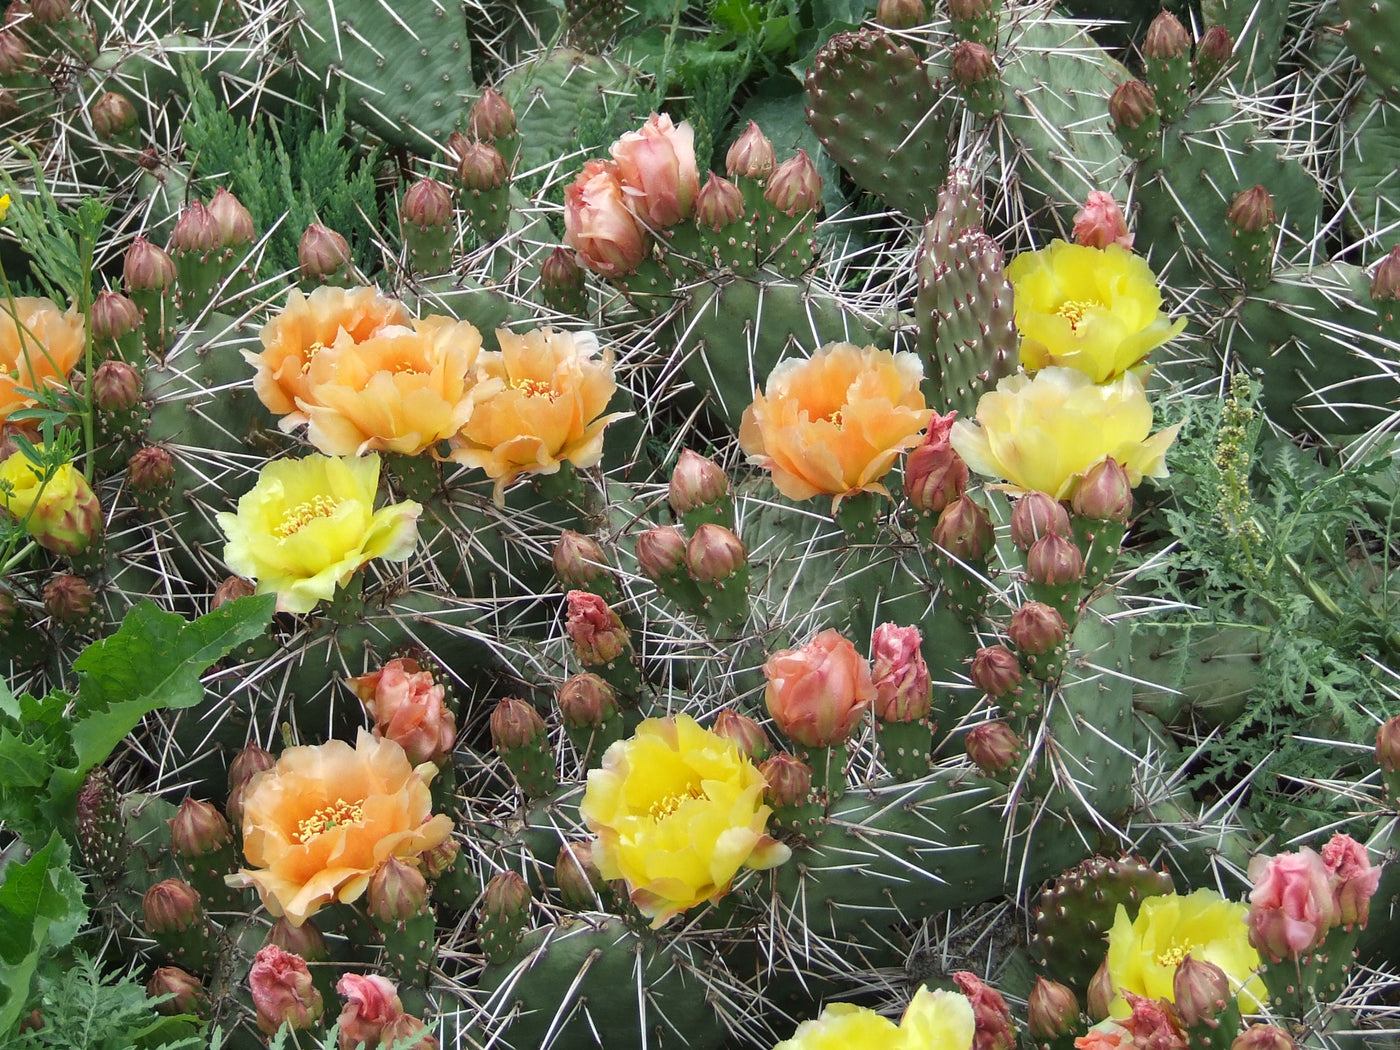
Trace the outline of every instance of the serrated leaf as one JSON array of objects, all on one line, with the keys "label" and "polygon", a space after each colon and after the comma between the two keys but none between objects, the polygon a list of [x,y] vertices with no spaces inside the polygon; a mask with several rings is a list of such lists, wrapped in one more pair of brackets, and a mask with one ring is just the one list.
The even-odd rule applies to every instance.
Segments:
[{"label": "serrated leaf", "polygon": [[61,947],[72,941],[86,916],[82,883],[67,865],[69,848],[56,831],[51,834],[47,844],[25,863],[9,865],[5,870],[5,879],[0,885],[0,963],[0,1033],[9,1032],[15,1025],[28,999],[32,977],[43,949],[48,945]]}]

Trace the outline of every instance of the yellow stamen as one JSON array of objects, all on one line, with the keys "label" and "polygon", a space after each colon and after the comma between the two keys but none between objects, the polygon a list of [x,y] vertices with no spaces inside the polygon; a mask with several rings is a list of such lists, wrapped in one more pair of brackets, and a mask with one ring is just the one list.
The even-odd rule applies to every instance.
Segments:
[{"label": "yellow stamen", "polygon": [[294,837],[298,844],[304,844],[322,833],[344,824],[360,822],[363,818],[362,802],[349,802],[339,797],[334,803],[324,806],[299,822],[297,831]]},{"label": "yellow stamen", "polygon": [[322,495],[318,495],[311,499],[286,512],[280,524],[273,528],[273,533],[279,538],[286,538],[298,532],[314,519],[332,516],[338,506],[337,501]]},{"label": "yellow stamen", "polygon": [[531,379],[523,379],[511,383],[511,388],[521,390],[527,397],[546,397],[552,402],[557,399],[558,393],[550,383],[541,380]]},{"label": "yellow stamen", "polygon": [[1083,321],[1086,314],[1091,310],[1103,308],[1104,304],[1098,301],[1067,300],[1059,306],[1057,313],[1070,321],[1072,330],[1077,330],[1077,326]]},{"label": "yellow stamen", "polygon": [[662,820],[674,814],[685,801],[701,797],[701,791],[696,787],[691,787],[684,793],[668,796],[653,802],[649,808],[649,815],[655,820]]},{"label": "yellow stamen", "polygon": [[311,366],[313,360],[320,351],[325,349],[325,344],[319,341],[314,341],[306,347],[304,354],[304,359],[300,371],[301,375],[307,375]]},{"label": "yellow stamen", "polygon": [[1174,968],[1179,965],[1189,953],[1188,949],[1182,946],[1174,944],[1170,947],[1157,955],[1157,963],[1162,966]]}]

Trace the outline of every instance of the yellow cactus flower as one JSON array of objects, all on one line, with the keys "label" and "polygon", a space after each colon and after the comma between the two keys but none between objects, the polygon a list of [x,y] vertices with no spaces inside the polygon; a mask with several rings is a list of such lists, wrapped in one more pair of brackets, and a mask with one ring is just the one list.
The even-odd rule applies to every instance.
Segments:
[{"label": "yellow cactus flower", "polygon": [[1153,349],[1179,334],[1187,324],[1184,319],[1173,322],[1161,311],[1162,299],[1155,275],[1142,257],[1114,243],[1102,249],[1054,240],[1046,249],[1017,255],[1005,269],[1013,286],[1015,323],[1021,336],[1021,363],[1030,371],[1056,366],[1075,368],[1097,383],[1108,382],[1140,363]]},{"label": "yellow cactus flower", "polygon": [[1258,973],[1261,961],[1257,951],[1249,944],[1248,905],[1228,901],[1212,890],[1202,889],[1185,896],[1173,894],[1145,898],[1134,921],[1129,921],[1125,908],[1120,904],[1108,939],[1107,968],[1115,995],[1110,1007],[1111,1018],[1129,1017],[1131,1010],[1123,995],[1124,991],[1154,999],[1173,1001],[1173,979],[1177,965],[1187,956],[1220,966],[1238,992],[1243,1013],[1256,1012],[1268,996]]},{"label": "yellow cactus flower", "polygon": [[847,1003],[833,1003],[826,1006],[819,1017],[799,1024],[792,1037],[777,1044],[774,1050],[968,1050],[972,1047],[976,1029],[973,1009],[966,996],[950,991],[933,991],[921,987],[911,1001],[898,1025],[873,1010]]},{"label": "yellow cactus flower", "polygon": [[7,193],[0,197],[0,221],[4,221],[7,216],[11,201],[11,196]]},{"label": "yellow cactus flower", "polygon": [[613,743],[604,754],[601,768],[590,771],[580,812],[596,839],[593,856],[604,879],[625,879],[634,903],[656,928],[695,905],[724,896],[741,867],[764,870],[785,862],[791,852],[765,832],[771,808],[764,803],[765,779],[733,742],[703,728],[687,715],[643,721],[632,738]]},{"label": "yellow cactus flower", "polygon": [[979,399],[975,423],[958,419],[951,431],[951,444],[973,471],[1006,481],[1008,489],[1046,492],[1058,499],[1069,498],[1082,474],[1109,457],[1123,465],[1133,487],[1145,477],[1166,477],[1165,455],[1181,425],[1177,424],[1151,435],[1152,409],[1140,380],[1130,372],[1111,383],[1099,385],[1081,371],[1051,366],[1030,377],[1020,374],[1006,378]]},{"label": "yellow cactus flower", "polygon": [[15,519],[24,521],[26,530],[42,547],[60,554],[73,555],[85,551],[102,532],[102,513],[99,501],[85,477],[72,463],[64,463],[45,480],[45,468],[31,460],[23,451],[15,451],[0,464],[0,503]]},{"label": "yellow cactus flower", "polygon": [[976,1032],[975,1014],[970,1001],[966,996],[952,991],[932,990],[921,987],[906,1009],[899,1026],[907,1050],[971,1050]]},{"label": "yellow cactus flower", "polygon": [[254,487],[240,498],[237,513],[218,513],[218,523],[228,539],[223,559],[233,573],[256,581],[257,593],[276,592],[279,612],[307,613],[320,601],[332,598],[337,586],[346,586],[354,572],[374,557],[398,562],[407,558],[416,544],[420,505],[409,500],[374,511],[374,502],[380,467],[379,457],[337,458],[312,454],[300,460],[278,460],[264,466]]}]

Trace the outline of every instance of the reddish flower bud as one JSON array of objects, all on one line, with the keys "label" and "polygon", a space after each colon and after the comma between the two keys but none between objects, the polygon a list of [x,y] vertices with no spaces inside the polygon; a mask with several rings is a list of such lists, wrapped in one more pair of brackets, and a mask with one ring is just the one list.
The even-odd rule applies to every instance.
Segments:
[{"label": "reddish flower bud", "polygon": [[70,0],[30,0],[29,6],[35,23],[46,26],[56,26],[63,22],[73,19],[74,13]]},{"label": "reddish flower bud", "polygon": [[545,737],[547,730],[543,720],[532,704],[520,698],[505,698],[498,703],[490,716],[489,725],[492,742],[497,751],[508,751],[530,746]]},{"label": "reddish flower bud", "polygon": [[1034,1040],[1047,1041],[1069,1034],[1078,1028],[1080,1012],[1077,998],[1072,988],[1038,975],[1027,1002],[1027,1031]]},{"label": "reddish flower bud", "polygon": [[1322,944],[1328,932],[1339,920],[1333,896],[1330,874],[1321,857],[1313,850],[1303,846],[1299,851],[1271,856],[1259,855],[1252,858],[1247,871],[1254,886],[1250,893],[1249,940],[1254,947],[1274,960],[1295,959],[1312,952]]},{"label": "reddish flower bud", "polygon": [[1273,227],[1277,221],[1277,214],[1272,196],[1264,186],[1257,185],[1236,195],[1226,213],[1226,219],[1236,229],[1245,233],[1258,233]]},{"label": "reddish flower bud", "polygon": [[1106,957],[1091,980],[1086,995],[1087,1011],[1092,1021],[1099,1022],[1109,1017],[1111,1005],[1116,997],[1117,993],[1107,967]]},{"label": "reddish flower bud", "polygon": [[695,218],[698,226],[709,228],[717,232],[725,226],[742,220],[745,214],[745,201],[742,193],[736,185],[712,172],[697,196]]},{"label": "reddish flower bud", "polygon": [[1367,848],[1346,834],[1337,834],[1323,847],[1321,856],[1329,875],[1337,921],[1347,929],[1357,925],[1365,928],[1369,915],[1369,902],[1377,890],[1381,873],[1380,868],[1371,865]]},{"label": "reddish flower bud", "polygon": [[756,721],[727,707],[717,714],[713,730],[715,734],[734,743],[741,753],[757,764],[767,757],[771,748],[768,736]]},{"label": "reddish flower bud", "polygon": [[1073,235],[1077,244],[1103,250],[1113,243],[1131,250],[1134,238],[1128,231],[1123,212],[1112,195],[1100,190],[1089,191],[1085,205],[1074,216]]},{"label": "reddish flower bud", "polygon": [[585,281],[584,270],[577,263],[575,253],[561,246],[554,249],[541,265],[540,278],[542,286],[564,292],[577,292],[583,289]]},{"label": "reddish flower bud", "polygon": [[75,623],[85,618],[91,613],[96,602],[96,596],[90,584],[82,577],[70,574],[62,574],[51,579],[44,588],[42,598],[43,606],[47,614],[56,621],[66,623]]},{"label": "reddish flower bud", "polygon": [[1384,723],[1378,728],[1375,749],[1375,759],[1382,772],[1393,773],[1400,770],[1400,716],[1395,716]]},{"label": "reddish flower bud", "polygon": [[559,581],[567,587],[584,587],[596,580],[607,575],[608,569],[606,556],[600,545],[592,538],[571,530],[564,530],[556,543],[552,558],[554,572]]},{"label": "reddish flower bud", "polygon": [[503,871],[493,876],[485,886],[483,894],[483,910],[486,915],[498,920],[519,916],[529,909],[533,896],[527,883],[518,873],[511,871]]},{"label": "reddish flower bud", "polygon": [[396,856],[390,856],[371,876],[367,893],[368,913],[373,920],[382,926],[390,926],[407,920],[423,912],[426,907],[428,889],[426,879],[416,866],[405,862]]},{"label": "reddish flower bud", "polygon": [[[127,482],[131,489],[142,494],[159,494],[173,489],[176,469],[173,456],[165,449],[158,446],[147,446],[134,453],[128,462],[127,473]],[[251,585],[247,585],[251,594]]]},{"label": "reddish flower bud", "polygon": [[1068,515],[1063,505],[1044,492],[1028,492],[1014,502],[1011,515],[1010,534],[1013,541],[1022,551],[1028,551],[1035,542],[1050,533],[1066,537],[1073,535]]},{"label": "reddish flower bud", "polygon": [[352,264],[349,244],[343,236],[319,223],[314,222],[308,225],[301,238],[298,247],[299,270],[302,277],[307,280],[325,279],[338,275]]},{"label": "reddish flower bud", "polygon": [[1000,75],[994,55],[985,45],[972,41],[963,40],[953,46],[950,63],[950,71],[954,82],[961,86],[971,86],[990,80],[998,79]]},{"label": "reddish flower bud", "polygon": [[965,739],[965,746],[969,757],[986,775],[996,775],[1012,767],[1023,752],[1024,746],[1020,738],[1005,721],[992,721],[979,724],[969,731]]},{"label": "reddish flower bud", "polygon": [[476,141],[465,144],[457,170],[458,179],[466,190],[480,192],[495,190],[504,184],[508,177],[508,170],[502,154],[488,142]]},{"label": "reddish flower bud", "polygon": [[763,134],[756,122],[750,121],[746,129],[731,146],[726,155],[726,171],[731,178],[744,177],[762,181],[772,173],[776,165],[776,159],[773,143]]},{"label": "reddish flower bud", "polygon": [[959,561],[973,564],[984,561],[995,540],[994,531],[990,518],[986,511],[970,497],[965,494],[948,504],[940,515],[934,529],[932,538],[935,545],[946,551],[949,556]]},{"label": "reddish flower bud", "polygon": [[612,662],[620,657],[630,649],[630,634],[617,615],[602,598],[582,590],[570,590],[566,595],[568,611],[565,625],[578,659],[586,666],[595,666]]},{"label": "reddish flower bud", "polygon": [[910,29],[928,22],[928,14],[923,0],[879,0],[875,17],[875,21],[881,25],[894,30]]},{"label": "reddish flower bud", "polygon": [[170,250],[176,254],[187,254],[208,255],[220,247],[221,231],[203,203],[193,200],[183,209],[171,235],[169,244]]},{"label": "reddish flower bud", "polygon": [[562,844],[556,859],[555,880],[564,902],[568,907],[581,910],[593,910],[599,907],[600,897],[607,885],[593,857],[593,846],[591,840],[574,840]]},{"label": "reddish flower bud", "polygon": [[1082,578],[1084,570],[1084,558],[1078,547],[1063,536],[1051,533],[1043,536],[1034,543],[1027,554],[1027,575],[1032,582],[1050,587],[1058,587],[1078,581]]},{"label": "reddish flower bud", "polygon": [[174,817],[167,822],[170,829],[171,846],[173,853],[180,857],[197,858],[215,851],[233,841],[233,833],[225,817],[211,803],[186,797]]},{"label": "reddish flower bud", "polygon": [[1377,265],[1373,273],[1370,291],[1370,296],[1373,301],[1391,301],[1400,300],[1400,245],[1396,245]]},{"label": "reddish flower bud", "polygon": [[512,136],[517,131],[517,120],[514,111],[505,97],[492,88],[487,87],[471,106],[468,117],[468,128],[473,136],[481,140],[492,140]]},{"label": "reddish flower bud", "polygon": [[147,983],[146,991],[149,998],[156,999],[166,996],[172,997],[154,1006],[156,1011],[167,1016],[174,1016],[183,1014],[206,1018],[209,1007],[209,999],[199,979],[181,968],[172,966],[158,968]]},{"label": "reddish flower bud", "polygon": [[405,1013],[386,1024],[381,1034],[382,1046],[391,1047],[395,1050],[440,1050],[439,1041],[429,1031],[427,1026],[423,1020]]},{"label": "reddish flower bud", "polygon": [[1136,130],[1159,114],[1155,96],[1151,88],[1140,80],[1130,79],[1119,85],[1109,99],[1109,113],[1114,125]]},{"label": "reddish flower bud", "polygon": [[124,281],[129,292],[164,291],[175,282],[177,274],[174,262],[166,252],[139,235],[133,241],[124,256],[123,271]]},{"label": "reddish flower bud", "polygon": [[1131,1010],[1130,1016],[1119,1023],[1129,1031],[1135,1050],[1187,1050],[1186,1036],[1180,1030],[1168,1006],[1163,1002],[1128,992],[1124,992]]},{"label": "reddish flower bud", "polygon": [[765,796],[769,804],[775,807],[791,807],[803,804],[810,796],[813,772],[811,767],[791,754],[779,751],[760,764],[759,770],[767,785]]},{"label": "reddish flower bud", "polygon": [[147,932],[155,936],[183,932],[198,924],[203,919],[203,914],[200,895],[192,886],[180,879],[168,879],[150,886],[143,897],[144,924]]},{"label": "reddish flower bud", "polygon": [[285,916],[278,919],[269,930],[267,942],[276,946],[291,954],[297,955],[309,962],[320,962],[329,958],[329,948],[321,931],[310,918],[304,920],[300,926],[295,926]]},{"label": "reddish flower bud", "polygon": [[275,1034],[284,1024],[295,1030],[308,1029],[318,1022],[324,1010],[323,998],[315,986],[305,960],[269,943],[258,952],[249,971],[248,980],[259,1029],[268,1035]]},{"label": "reddish flower bud", "polygon": [[984,19],[994,14],[999,0],[948,0],[948,11],[951,19],[960,22],[971,22]]},{"label": "reddish flower bud", "polygon": [[383,976],[346,973],[338,981],[336,990],[345,1002],[336,1022],[338,1027],[338,1047],[342,1050],[352,1050],[390,1045],[383,1042],[383,1034],[387,1026],[395,1022],[404,1015],[403,1006],[395,985]]},{"label": "reddish flower bud", "polygon": [[430,177],[422,177],[405,191],[401,208],[401,217],[404,224],[426,229],[432,227],[445,227],[452,221],[453,205],[451,190],[444,184]]},{"label": "reddish flower bud", "polygon": [[634,273],[651,251],[651,241],[648,232],[629,208],[616,165],[608,161],[588,161],[577,177],[565,190],[565,243],[576,251],[580,264],[607,277]]},{"label": "reddish flower bud", "polygon": [[1150,24],[1142,45],[1142,55],[1149,60],[1171,60],[1190,54],[1191,40],[1190,35],[1178,19],[1170,11],[1162,9]]},{"label": "reddish flower bud", "polygon": [[[9,77],[25,75],[34,72],[37,62],[31,46],[21,30],[8,29],[0,32],[0,76]],[[15,7],[12,3],[7,12]]]},{"label": "reddish flower bud", "polygon": [[924,442],[909,451],[904,464],[903,487],[912,507],[917,511],[927,514],[941,514],[946,507],[964,494],[969,478],[969,468],[951,445],[950,433],[958,412],[941,415],[935,412],[927,427]]},{"label": "reddish flower bud", "polygon": [[1287,1032],[1275,1026],[1263,1024],[1254,1024],[1234,1039],[1231,1045],[1231,1050],[1297,1050],[1297,1044]]},{"label": "reddish flower bud", "polygon": [[829,747],[844,742],[859,723],[876,696],[868,664],[856,651],[852,643],[834,630],[825,630],[800,649],[778,651],[769,657],[762,670],[768,682],[765,697],[767,708],[779,729],[791,740],[806,747]]},{"label": "reddish flower bud", "polygon": [[1071,508],[1078,517],[1094,520],[1126,522],[1132,514],[1133,506],[1132,486],[1123,465],[1110,457],[1094,465],[1080,480],[1071,498]]},{"label": "reddish flower bud", "polygon": [[207,206],[207,210],[219,231],[219,243],[221,247],[236,248],[250,243],[257,237],[252,215],[233,193],[223,187],[219,187]]},{"label": "reddish flower bud", "polygon": [[272,767],[277,763],[273,755],[255,744],[250,744],[235,755],[228,768],[229,799],[224,809],[232,823],[236,826],[242,823],[242,797],[248,785],[256,774]]},{"label": "reddish flower bud", "polygon": [[95,404],[100,410],[108,412],[120,412],[132,409],[140,401],[143,390],[143,382],[140,373],[130,365],[120,360],[108,360],[99,365],[93,376],[93,395]]},{"label": "reddish flower bud", "polygon": [[236,576],[231,576],[224,579],[215,590],[210,603],[210,612],[229,602],[239,598],[251,596],[256,593],[254,585],[247,580]]},{"label": "reddish flower bud", "polygon": [[97,294],[92,307],[92,329],[94,338],[101,340],[117,340],[131,333],[141,326],[143,318],[140,310],[132,300],[117,292],[102,291]]},{"label": "reddish flower bud", "polygon": [[116,92],[106,92],[95,101],[90,110],[90,117],[94,132],[99,140],[109,142],[118,136],[135,128],[138,122],[138,115],[130,100],[123,94]]},{"label": "reddish flower bud", "polygon": [[1038,602],[1026,602],[1012,614],[1007,633],[1014,646],[1022,652],[1032,655],[1041,655],[1052,651],[1064,641],[1068,633],[1068,626],[1062,615],[1051,606]]},{"label": "reddish flower bud", "polygon": [[686,545],[686,565],[690,576],[700,583],[717,584],[728,579],[746,564],[747,552],[743,542],[730,530],[714,523],[703,523],[695,531]]},{"label": "reddish flower bud", "polygon": [[423,872],[428,881],[435,881],[443,877],[454,865],[460,852],[460,846],[454,839],[448,838],[432,849],[420,854]]},{"label": "reddish flower bud", "polygon": [[1016,1039],[1014,1026],[1007,1006],[1002,996],[969,972],[962,971],[953,973],[953,981],[972,1005],[975,1024],[975,1033],[971,1050],[1007,1050],[1015,1044]]},{"label": "reddish flower bud", "polygon": [[687,449],[681,452],[669,482],[669,503],[675,514],[684,514],[694,509],[712,504],[728,495],[730,489],[728,477],[714,461]]},{"label": "reddish flower bud", "polygon": [[572,677],[565,681],[560,688],[557,700],[563,723],[569,727],[579,729],[598,727],[617,713],[619,709],[614,690],[603,678],[591,673],[583,673]]},{"label": "reddish flower bud", "polygon": [[1019,687],[1022,677],[1019,658],[1002,644],[978,649],[972,660],[969,676],[975,686],[994,698],[999,698]]},{"label": "reddish flower bud", "polygon": [[1234,43],[1228,29],[1222,25],[1215,25],[1206,30],[1198,43],[1193,71],[1199,87],[1210,81],[1228,64],[1232,56]]},{"label": "reddish flower bud", "polygon": [[675,527],[657,526],[639,535],[636,542],[636,555],[641,571],[655,582],[665,579],[681,571],[684,565],[686,550],[686,541],[681,531]]},{"label": "reddish flower bud", "polygon": [[822,202],[822,179],[815,166],[804,150],[799,149],[794,156],[785,161],[774,170],[765,189],[764,198],[775,208],[791,217],[819,210]]},{"label": "reddish flower bud", "polygon": [[929,669],[921,651],[922,636],[917,627],[901,627],[891,623],[881,623],[873,632],[871,651],[872,677],[876,692],[874,707],[876,717],[883,722],[910,722],[926,718],[931,710],[932,688]]},{"label": "reddish flower bud", "polygon": [[1193,1027],[1210,1022],[1221,1012],[1232,997],[1229,979],[1220,967],[1208,961],[1198,960],[1188,954],[1177,967],[1173,976],[1173,1002],[1183,1025]]}]

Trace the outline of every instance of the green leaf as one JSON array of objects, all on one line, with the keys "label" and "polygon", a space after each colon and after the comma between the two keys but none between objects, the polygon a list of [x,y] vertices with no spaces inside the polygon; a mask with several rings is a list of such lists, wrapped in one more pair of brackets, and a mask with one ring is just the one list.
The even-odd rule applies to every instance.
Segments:
[{"label": "green leaf", "polygon": [[67,865],[69,848],[55,830],[46,845],[24,864],[10,864],[0,888],[0,963],[0,1033],[9,1032],[17,1022],[29,997],[31,980],[45,946],[61,947],[71,942],[86,917],[82,883]]},{"label": "green leaf", "polygon": [[760,31],[766,13],[763,6],[751,0],[717,0],[711,10],[711,17],[717,25],[739,36],[755,35]]}]

